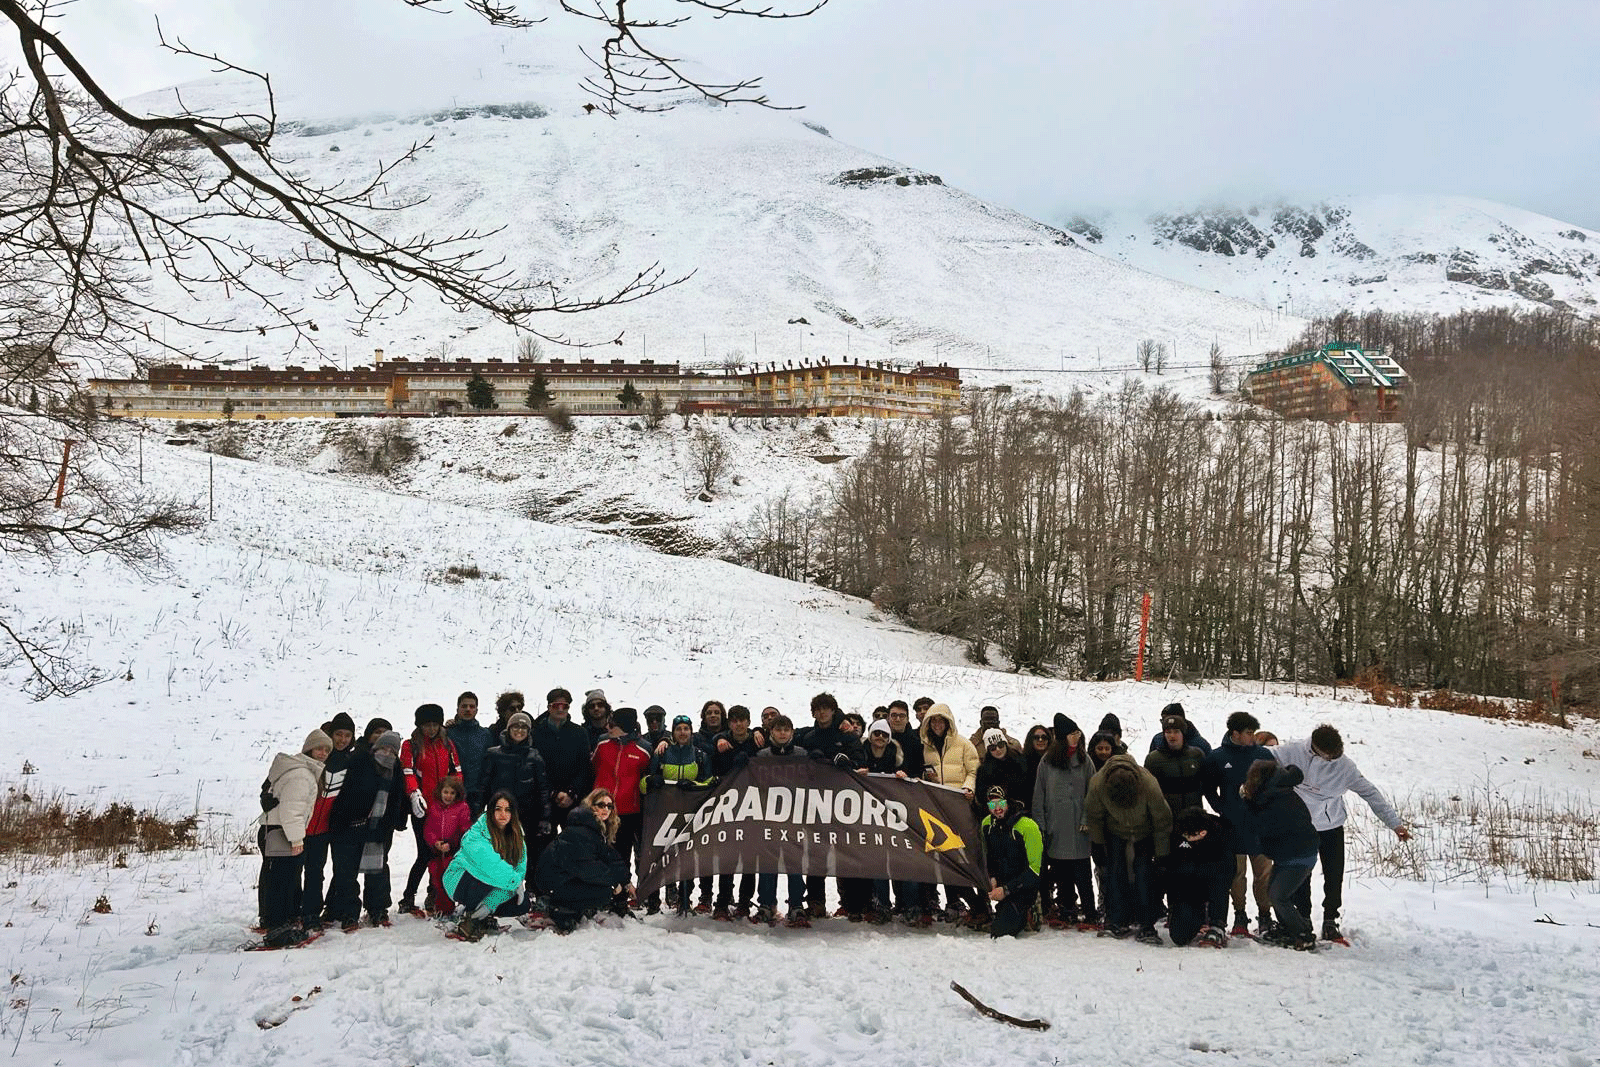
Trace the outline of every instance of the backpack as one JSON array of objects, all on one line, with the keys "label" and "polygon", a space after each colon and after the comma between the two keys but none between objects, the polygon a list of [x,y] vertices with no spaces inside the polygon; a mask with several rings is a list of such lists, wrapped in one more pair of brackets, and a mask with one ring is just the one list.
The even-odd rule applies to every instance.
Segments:
[{"label": "backpack", "polygon": [[260,793],[260,805],[264,815],[274,809],[279,803],[279,799],[273,794],[270,776],[262,782]]}]

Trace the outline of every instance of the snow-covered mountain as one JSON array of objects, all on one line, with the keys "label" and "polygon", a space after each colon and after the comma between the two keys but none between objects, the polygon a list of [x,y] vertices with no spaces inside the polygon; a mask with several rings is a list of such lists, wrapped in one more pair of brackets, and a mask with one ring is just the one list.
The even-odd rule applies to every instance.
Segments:
[{"label": "snow-covered mountain", "polygon": [[1062,225],[1090,247],[1121,262],[1297,316],[1314,316],[1345,308],[1449,313],[1463,308],[1492,306],[1549,307],[1590,315],[1600,311],[1600,233],[1502,204],[1466,198],[1392,195],[1336,197],[1310,206],[1285,203],[1146,215],[1127,212],[1062,216]]},{"label": "snow-covered mountain", "polygon": [[[1094,366],[1098,351],[1129,363],[1137,340],[1154,336],[1196,353],[1217,338],[1230,353],[1261,352],[1284,327],[1244,302],[1162,278],[1098,254],[1071,234],[949,187],[933,174],[834,140],[825,131],[826,116],[688,101],[668,113],[609,117],[584,110],[583,61],[572,45],[546,39],[542,29],[438,42],[413,62],[386,58],[406,74],[403,88],[274,82],[282,130],[277,144],[313,182],[357,181],[422,138],[433,140],[415,161],[386,176],[386,190],[394,199],[428,198],[390,225],[437,234],[504,228],[486,244],[516,270],[560,283],[566,296],[611,291],[654,262],[689,280],[650,299],[577,318],[556,315],[538,325],[591,341],[627,331],[612,357],[694,360],[740,350],[747,358],[894,357],[979,367]],[[513,332],[482,315],[458,315],[425,298],[380,328],[356,337],[333,307],[319,321],[318,340],[354,364],[381,346],[391,355],[426,353],[453,340],[453,355],[509,355]],[[182,100],[196,110],[226,113],[255,102],[255,85],[220,77],[183,85]],[[283,354],[252,334],[250,357],[276,363]],[[173,89],[136,98],[134,108],[171,107]],[[234,339],[209,339],[205,351],[240,356]],[[220,291],[199,311],[235,315]],[[308,294],[319,279],[309,272],[288,290]]]}]

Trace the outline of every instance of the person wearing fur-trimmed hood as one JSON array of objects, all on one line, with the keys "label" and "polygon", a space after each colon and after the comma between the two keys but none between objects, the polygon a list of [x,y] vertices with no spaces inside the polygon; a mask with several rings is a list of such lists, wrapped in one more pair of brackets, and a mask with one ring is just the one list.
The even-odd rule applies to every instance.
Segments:
[{"label": "person wearing fur-trimmed hood", "polygon": [[261,858],[261,922],[267,929],[265,944],[279,948],[303,942],[308,936],[294,923],[300,916],[304,845],[307,827],[312,816],[321,785],[325,761],[332,749],[332,741],[323,730],[311,730],[299,753],[277,753],[267,776],[272,806],[263,813],[258,836]]}]

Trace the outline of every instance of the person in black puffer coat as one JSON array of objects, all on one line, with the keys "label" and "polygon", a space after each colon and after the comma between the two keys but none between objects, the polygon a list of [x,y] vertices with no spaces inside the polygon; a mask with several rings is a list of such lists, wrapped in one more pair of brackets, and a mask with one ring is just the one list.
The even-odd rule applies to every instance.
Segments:
[{"label": "person in black puffer coat", "polygon": [[1258,838],[1262,852],[1274,863],[1267,887],[1275,924],[1265,940],[1302,950],[1315,949],[1315,935],[1309,919],[1293,904],[1293,896],[1310,877],[1318,858],[1319,838],[1308,809],[1295,788],[1304,778],[1299,768],[1281,766],[1274,760],[1257,760],[1251,767],[1239,793],[1245,802],[1247,827]]},{"label": "person in black puffer coat", "polygon": [[[532,743],[544,760],[548,788],[551,794],[550,822],[557,827],[563,822],[568,812],[592,789],[593,775],[591,758],[594,745],[589,731],[570,716],[571,695],[565,688],[557,687],[547,694],[545,712],[534,721],[531,737]],[[536,852],[540,845],[530,842],[530,849]],[[533,828],[524,827],[531,834]]]},{"label": "person in black puffer coat", "polygon": [[[865,761],[860,739],[840,728],[843,714],[834,695],[824,692],[813,697],[810,705],[815,724],[796,732],[794,744],[806,750],[812,758],[827,761],[844,770],[855,770]],[[871,903],[872,888],[870,879],[845,878],[837,880],[842,905],[848,915],[864,915]],[[827,914],[824,902],[825,876],[806,876],[807,902],[811,918],[824,918]]]},{"label": "person in black puffer coat", "polygon": [[562,831],[538,859],[535,881],[548,906],[550,919],[559,933],[570,933],[582,919],[592,917],[610,905],[615,895],[627,883],[628,866],[606,840],[594,813],[587,805],[581,803],[572,809]]},{"label": "person in black puffer coat", "polygon": [[516,712],[509,719],[502,735],[501,743],[487,751],[485,780],[487,795],[505,791],[516,799],[518,816],[531,857],[535,851],[535,841],[547,840],[551,832],[550,799],[544,759],[531,742],[532,720],[525,712]]},{"label": "person in black puffer coat", "polygon": [[1233,833],[1227,821],[1193,806],[1182,810],[1175,819],[1171,850],[1162,864],[1162,879],[1167,889],[1169,905],[1169,933],[1175,945],[1195,943],[1217,947],[1226,947],[1229,894],[1235,870]]},{"label": "person in black puffer coat", "polygon": [[[386,923],[393,896],[388,854],[395,831],[405,828],[410,811],[406,803],[403,771],[397,759],[402,742],[399,733],[377,727],[378,719],[369,725],[369,736],[378,735],[362,750],[352,754],[338,796],[330,810],[329,821],[333,874],[325,907],[328,916],[349,930],[358,926],[363,907],[374,926]],[[358,892],[358,874],[363,884]]]}]

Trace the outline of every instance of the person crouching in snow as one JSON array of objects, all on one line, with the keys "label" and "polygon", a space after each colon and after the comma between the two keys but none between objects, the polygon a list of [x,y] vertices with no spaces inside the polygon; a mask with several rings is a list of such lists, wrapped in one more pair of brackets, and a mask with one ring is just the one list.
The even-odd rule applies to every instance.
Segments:
[{"label": "person crouching in snow", "polygon": [[1298,767],[1279,765],[1275,760],[1267,759],[1253,762],[1238,793],[1244,801],[1248,828],[1258,838],[1262,852],[1273,861],[1268,893],[1275,923],[1262,941],[1304,951],[1316,949],[1316,940],[1310,919],[1299,910],[1292,898],[1309,881],[1318,857],[1319,838],[1308,809],[1295,787],[1304,779]]},{"label": "person crouching in snow", "polygon": [[590,803],[601,804],[607,824],[614,821],[614,798],[591,796],[571,810],[561,832],[539,857],[536,873],[536,883],[547,904],[549,917],[557,933],[571,933],[580,921],[612,906],[619,895],[626,893],[628,866],[608,841],[597,811]]},{"label": "person crouching in snow", "polygon": [[990,890],[988,896],[993,912],[989,925],[990,937],[1014,936],[1026,927],[1038,896],[1043,849],[1042,837],[1036,823],[1025,814],[1025,804],[1008,798],[1005,787],[997,785],[989,788],[986,795],[987,814],[981,825]]},{"label": "person crouching in snow", "polygon": [[454,904],[444,886],[443,876],[472,820],[470,806],[465,798],[462,778],[447,776],[439,782],[425,818],[424,839],[431,853],[429,863],[428,911],[438,915],[450,915],[454,910]]},{"label": "person crouching in snow", "polygon": [[1175,945],[1183,946],[1191,943],[1216,947],[1226,947],[1230,891],[1235,875],[1235,846],[1231,829],[1226,820],[1208,813],[1198,806],[1189,806],[1176,815],[1171,849],[1162,867],[1170,905],[1169,933]]},{"label": "person crouching in snow", "polygon": [[308,936],[294,921],[300,917],[304,844],[307,826],[317,800],[326,760],[333,747],[328,734],[318,729],[311,731],[298,754],[279,753],[272,762],[268,775],[269,791],[274,803],[263,815],[258,837],[262,859],[261,874],[261,920],[266,929],[265,944],[272,947],[286,947],[304,942]]},{"label": "person crouching in snow", "polygon": [[523,828],[516,812],[516,800],[506,791],[494,793],[484,813],[467,831],[443,876],[446,893],[466,910],[455,930],[457,936],[466,941],[477,941],[486,933],[498,933],[500,929],[493,916],[495,909],[513,898],[526,878],[527,850]]}]

